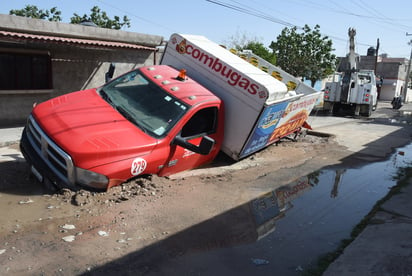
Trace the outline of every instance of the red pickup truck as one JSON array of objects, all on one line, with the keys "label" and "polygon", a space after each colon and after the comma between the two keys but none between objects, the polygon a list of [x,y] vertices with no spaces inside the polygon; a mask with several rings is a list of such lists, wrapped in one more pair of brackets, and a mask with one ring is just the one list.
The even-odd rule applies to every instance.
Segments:
[{"label": "red pickup truck", "polygon": [[171,38],[163,57],[162,65],[146,66],[129,72],[98,88],[66,94],[36,105],[29,117],[21,139],[21,149],[35,176],[41,181],[72,189],[83,187],[104,190],[141,175],[152,174],[164,176],[201,166],[212,161],[221,150],[234,159],[238,160],[259,150],[288,134],[299,131],[320,95],[316,93],[309,95],[300,94],[289,96],[286,85],[220,46],[202,37],[196,36],[183,36],[175,34]]}]

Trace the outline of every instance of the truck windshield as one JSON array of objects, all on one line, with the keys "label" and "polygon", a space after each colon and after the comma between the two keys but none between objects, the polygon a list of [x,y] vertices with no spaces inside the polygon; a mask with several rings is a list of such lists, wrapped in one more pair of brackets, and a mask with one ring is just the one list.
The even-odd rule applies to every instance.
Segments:
[{"label": "truck windshield", "polygon": [[99,90],[100,96],[121,113],[124,117],[150,135],[156,137],[165,136],[181,117],[184,115],[188,108],[186,104],[174,97],[146,78],[140,72],[136,70],[123,75],[103,86]]}]

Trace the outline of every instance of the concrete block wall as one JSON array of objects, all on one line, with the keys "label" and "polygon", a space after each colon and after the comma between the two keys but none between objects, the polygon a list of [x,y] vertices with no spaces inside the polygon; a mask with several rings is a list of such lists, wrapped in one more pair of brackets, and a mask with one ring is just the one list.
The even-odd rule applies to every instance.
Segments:
[{"label": "concrete block wall", "polygon": [[109,68],[110,63],[114,63],[116,67],[114,77],[122,74],[134,68],[146,65],[154,65],[154,53],[150,51],[136,51],[130,50],[124,51],[120,50],[112,51],[74,49],[69,47],[60,47],[56,49],[51,48],[52,68],[53,89],[44,91],[10,91],[6,93],[0,90],[0,127],[5,127],[18,124],[24,124],[32,108],[34,102],[38,103],[54,97],[75,91],[98,87],[105,83],[105,75]]}]

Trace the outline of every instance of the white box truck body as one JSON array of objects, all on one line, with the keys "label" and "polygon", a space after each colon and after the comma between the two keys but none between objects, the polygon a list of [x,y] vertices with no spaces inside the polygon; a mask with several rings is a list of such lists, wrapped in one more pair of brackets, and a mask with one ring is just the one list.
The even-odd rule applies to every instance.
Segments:
[{"label": "white box truck body", "polygon": [[202,36],[173,34],[166,47],[161,63],[170,66],[187,71],[187,75],[208,89],[222,100],[225,107],[225,129],[222,150],[233,159],[237,160],[251,154],[288,135],[299,130],[305,122],[314,106],[321,97],[322,93],[314,90],[307,94],[298,94],[294,91],[288,91],[287,85],[221,46]]}]

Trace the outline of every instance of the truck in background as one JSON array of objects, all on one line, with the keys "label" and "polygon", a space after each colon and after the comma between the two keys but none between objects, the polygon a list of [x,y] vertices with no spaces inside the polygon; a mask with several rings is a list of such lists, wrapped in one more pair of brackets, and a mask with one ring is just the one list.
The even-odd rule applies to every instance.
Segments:
[{"label": "truck in background", "polygon": [[324,109],[329,111],[336,115],[340,112],[341,109],[349,110],[355,114],[356,116],[361,115],[369,117],[376,108],[377,106],[377,92],[376,77],[373,70],[363,70],[359,68],[359,55],[355,53],[355,49],[354,38],[356,34],[356,30],[350,27],[348,31],[349,39],[349,52],[342,66],[342,72],[336,73],[332,76],[330,81],[326,82],[324,90]]},{"label": "truck in background", "polygon": [[160,65],[146,66],[131,71],[98,88],[70,93],[36,105],[31,112],[21,138],[21,149],[34,174],[40,181],[71,189],[88,188],[104,190],[136,177],[149,174],[164,176],[201,166],[211,162],[221,150],[235,160],[241,159],[293,133],[298,133],[305,124],[311,110],[321,95],[321,91],[306,94],[289,91],[285,84],[215,43],[201,36],[173,34],[168,42]]}]

